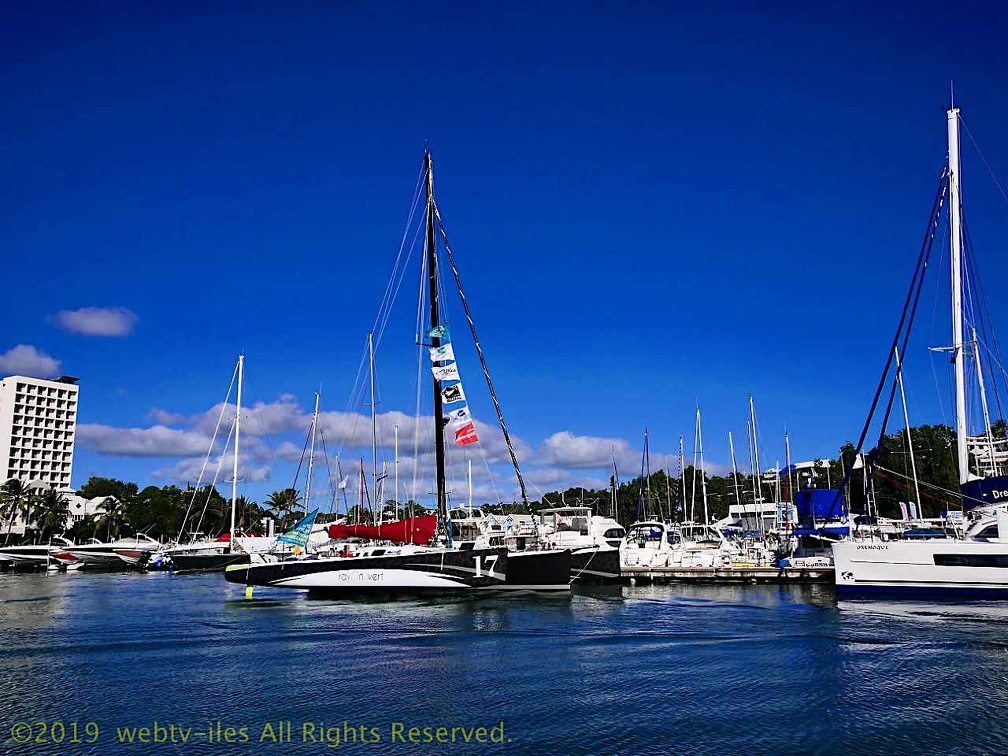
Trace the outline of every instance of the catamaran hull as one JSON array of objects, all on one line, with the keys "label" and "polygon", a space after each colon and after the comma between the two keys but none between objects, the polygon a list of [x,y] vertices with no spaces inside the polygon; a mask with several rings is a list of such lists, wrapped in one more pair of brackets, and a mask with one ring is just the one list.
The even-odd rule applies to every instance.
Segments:
[{"label": "catamaran hull", "polygon": [[845,595],[902,594],[966,597],[1008,597],[1008,544],[949,540],[927,540],[929,541],[863,542],[846,541],[833,544],[837,593]]},{"label": "catamaran hull", "polygon": [[343,558],[337,557],[283,561],[231,566],[225,572],[226,579],[233,583],[307,590],[316,593],[354,595],[453,593],[473,591],[570,591],[570,551],[510,553],[505,549],[476,549],[471,550],[433,550],[415,553]]},{"label": "catamaran hull", "polygon": [[587,583],[616,582],[620,580],[621,574],[621,565],[620,552],[618,548],[587,548],[573,551],[571,555],[571,578],[573,582]]}]

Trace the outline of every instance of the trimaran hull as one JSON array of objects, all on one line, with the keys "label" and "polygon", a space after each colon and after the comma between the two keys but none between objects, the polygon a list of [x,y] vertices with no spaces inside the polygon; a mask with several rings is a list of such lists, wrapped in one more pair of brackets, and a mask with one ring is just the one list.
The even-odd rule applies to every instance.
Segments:
[{"label": "trimaran hull", "polygon": [[508,552],[505,548],[463,550],[433,549],[418,552],[346,558],[336,557],[269,562],[228,567],[224,575],[229,582],[249,585],[299,589],[317,593],[341,595],[359,595],[454,593],[498,591],[532,591],[561,592],[570,591],[571,556],[569,551]]},{"label": "trimaran hull", "polygon": [[613,582],[620,580],[621,575],[621,562],[619,548],[584,548],[573,550],[571,558],[571,581],[586,583]]}]

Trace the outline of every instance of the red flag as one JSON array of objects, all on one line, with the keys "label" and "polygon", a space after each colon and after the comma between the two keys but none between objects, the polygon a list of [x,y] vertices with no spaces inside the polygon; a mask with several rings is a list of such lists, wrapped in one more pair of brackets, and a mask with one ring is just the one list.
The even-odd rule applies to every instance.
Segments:
[{"label": "red flag", "polygon": [[455,441],[458,446],[466,446],[477,442],[478,438],[475,427],[474,422],[470,422],[455,431]]}]

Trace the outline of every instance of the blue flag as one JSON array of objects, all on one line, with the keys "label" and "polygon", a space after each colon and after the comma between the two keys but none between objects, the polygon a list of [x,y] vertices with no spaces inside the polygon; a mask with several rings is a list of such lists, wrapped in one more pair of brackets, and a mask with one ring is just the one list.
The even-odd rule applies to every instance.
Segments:
[{"label": "blue flag", "polygon": [[449,335],[449,331],[447,326],[443,325],[440,325],[427,331],[427,336],[433,338],[447,338]]},{"label": "blue flag", "polygon": [[289,543],[305,548],[319,510],[315,509],[305,517],[300,520],[289,530],[277,538],[277,542]]}]

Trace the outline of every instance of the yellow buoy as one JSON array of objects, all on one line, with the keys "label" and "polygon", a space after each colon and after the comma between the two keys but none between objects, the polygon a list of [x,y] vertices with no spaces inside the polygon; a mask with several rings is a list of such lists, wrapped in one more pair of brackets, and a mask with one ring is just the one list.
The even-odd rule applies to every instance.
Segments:
[{"label": "yellow buoy", "polygon": [[248,585],[246,586],[245,597],[247,599],[251,599],[253,594],[253,587],[252,585]]}]

